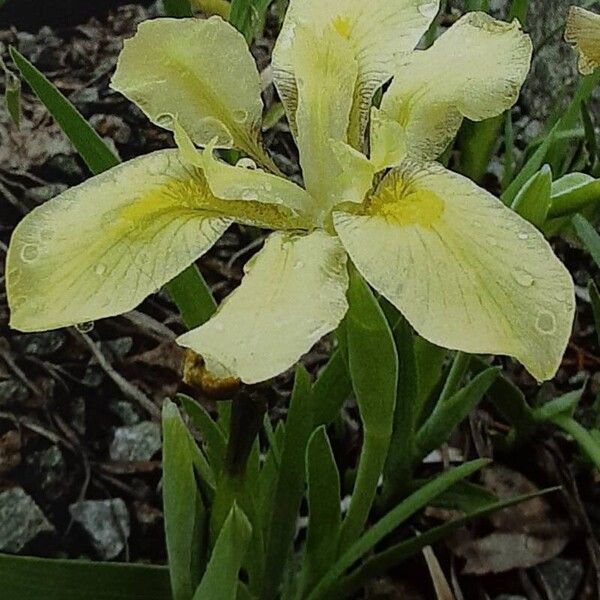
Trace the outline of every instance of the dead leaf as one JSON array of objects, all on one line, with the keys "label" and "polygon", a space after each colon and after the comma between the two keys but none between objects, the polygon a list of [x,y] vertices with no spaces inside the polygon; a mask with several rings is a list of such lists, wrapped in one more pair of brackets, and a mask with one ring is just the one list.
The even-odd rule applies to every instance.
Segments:
[{"label": "dead leaf", "polygon": [[437,558],[432,548],[428,546],[422,550],[434,587],[437,600],[455,600],[449,584]]}]

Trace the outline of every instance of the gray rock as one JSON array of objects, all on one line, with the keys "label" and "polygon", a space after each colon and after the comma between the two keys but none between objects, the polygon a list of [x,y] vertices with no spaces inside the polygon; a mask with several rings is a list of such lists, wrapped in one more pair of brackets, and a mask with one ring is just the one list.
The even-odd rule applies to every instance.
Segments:
[{"label": "gray rock", "polygon": [[29,392],[26,386],[21,382],[15,379],[10,378],[2,381],[0,381],[0,407],[12,407],[26,400],[29,396]]},{"label": "gray rock", "polygon": [[58,446],[54,445],[43,451],[33,453],[26,458],[26,464],[36,476],[37,482],[46,495],[51,500],[55,500],[61,496],[65,490],[66,465],[63,454]]},{"label": "gray rock", "polygon": [[114,435],[110,448],[110,456],[113,461],[143,461],[150,460],[155,453],[161,448],[161,435],[160,426],[155,422],[145,421],[134,425],[121,427],[116,429]]},{"label": "gray rock", "polygon": [[18,553],[31,541],[40,534],[46,532],[53,532],[54,528],[34,501],[22,488],[12,488],[0,493],[0,551],[11,553]]},{"label": "gray rock", "polygon": [[131,403],[124,400],[120,400],[118,401],[114,401],[110,406],[111,411],[119,417],[124,425],[134,425],[140,422],[140,417]]},{"label": "gray rock", "polygon": [[584,573],[584,568],[582,562],[577,560],[569,560],[558,557],[548,562],[538,566],[536,569],[539,575],[548,597],[552,600],[574,600],[575,598]]},{"label": "gray rock", "polygon": [[12,341],[15,346],[21,353],[41,357],[50,356],[60,349],[65,344],[65,333],[58,330],[46,332],[17,335],[13,336]]},{"label": "gray rock", "polygon": [[122,499],[117,498],[110,500],[91,500],[78,502],[70,505],[69,510],[72,517],[85,531],[89,536],[94,547],[101,559],[110,560],[116,558],[124,549],[130,534],[130,520],[127,508]]}]

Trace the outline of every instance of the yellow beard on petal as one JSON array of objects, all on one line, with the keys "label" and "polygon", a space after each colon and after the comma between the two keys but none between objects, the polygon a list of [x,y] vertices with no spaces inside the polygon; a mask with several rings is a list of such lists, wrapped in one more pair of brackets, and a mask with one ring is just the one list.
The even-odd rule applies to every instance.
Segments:
[{"label": "yellow beard on petal", "polygon": [[394,176],[369,200],[368,213],[375,216],[380,216],[391,222],[404,226],[413,225],[418,225],[429,228],[444,214],[445,203],[438,195],[428,189],[411,189],[411,183],[399,176]]}]

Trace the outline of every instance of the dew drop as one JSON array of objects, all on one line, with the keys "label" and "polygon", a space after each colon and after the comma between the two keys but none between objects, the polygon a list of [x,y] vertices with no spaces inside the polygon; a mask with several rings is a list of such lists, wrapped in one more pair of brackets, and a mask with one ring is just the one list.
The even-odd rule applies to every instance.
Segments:
[{"label": "dew drop", "polygon": [[556,321],[555,316],[551,313],[547,311],[543,311],[538,314],[535,326],[538,331],[543,334],[548,335],[553,334],[556,329]]},{"label": "dew drop", "polygon": [[294,263],[294,268],[296,269],[300,269],[304,267],[305,265],[305,263],[303,261],[299,260]]},{"label": "dew drop", "polygon": [[94,272],[95,270],[96,275],[101,276],[105,274],[107,270],[107,269],[106,265],[102,263],[98,263],[95,267]]},{"label": "dew drop", "polygon": [[162,113],[156,117],[156,122],[159,126],[167,128],[172,126],[173,124],[174,118],[172,114],[170,113]]},{"label": "dew drop", "polygon": [[90,322],[86,322],[80,323],[75,325],[75,327],[79,332],[84,333],[90,333],[94,328],[94,322],[92,321],[88,321]]},{"label": "dew drop", "polygon": [[524,241],[529,239],[529,235],[526,233],[519,233],[517,238]]},{"label": "dew drop", "polygon": [[39,254],[39,249],[37,245],[31,244],[25,244],[21,249],[20,255],[23,262],[30,263],[34,261],[38,258]]},{"label": "dew drop", "polygon": [[245,189],[244,191],[243,189],[241,196],[243,200],[250,201],[255,201],[259,198],[258,197],[255,191],[249,189]]},{"label": "dew drop", "polygon": [[255,161],[249,158],[242,158],[237,161],[236,166],[242,168],[253,170],[257,169],[257,165],[256,165]]},{"label": "dew drop", "polygon": [[271,192],[273,188],[272,184],[270,182],[266,182],[264,185],[264,190],[267,192]]},{"label": "dew drop", "polygon": [[245,110],[234,110],[233,115],[234,119],[239,123],[245,123],[248,118],[248,112]]},{"label": "dew drop", "polygon": [[530,287],[533,285],[534,281],[533,277],[527,273],[523,271],[515,271],[513,274],[516,282],[520,285],[524,287]]},{"label": "dew drop", "polygon": [[433,18],[438,10],[438,6],[437,2],[426,1],[418,6],[418,9],[422,16],[429,18]]}]

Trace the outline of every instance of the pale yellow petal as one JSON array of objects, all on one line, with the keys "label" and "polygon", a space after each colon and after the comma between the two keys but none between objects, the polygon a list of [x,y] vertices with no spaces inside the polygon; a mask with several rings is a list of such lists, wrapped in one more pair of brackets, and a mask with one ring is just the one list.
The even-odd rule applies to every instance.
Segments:
[{"label": "pale yellow petal", "polygon": [[572,278],[537,229],[465,177],[448,171],[438,164],[405,162],[401,167],[390,172],[360,213],[334,212],[334,227],[358,269],[372,285],[401,311],[419,334],[437,345],[473,353],[503,354],[515,357],[539,380],[549,379],[555,374],[570,336],[575,306]]},{"label": "pale yellow petal", "polygon": [[390,167],[399,165],[406,157],[408,152],[405,128],[397,121],[387,117],[378,109],[374,107],[371,112],[370,131],[370,160],[377,172]]},{"label": "pale yellow petal", "polygon": [[178,159],[176,151],[162,151],[130,161],[74,187],[32,211],[15,229],[8,252],[7,267],[7,288],[12,327],[25,331],[46,330],[123,313],[134,308],[147,296],[169,281],[210,248],[232,221],[212,209],[211,196],[205,183],[191,175]]},{"label": "pale yellow petal", "polygon": [[280,207],[242,200],[232,201],[217,199],[212,195],[201,170],[182,161],[178,150],[165,150],[132,160],[67,191],[32,211],[15,229],[8,252],[7,267],[7,289],[13,327],[24,331],[45,330],[115,315],[133,309],[147,296],[169,281],[210,248],[233,220],[263,227],[296,229],[302,224]]},{"label": "pale yellow petal", "polygon": [[381,107],[383,115],[398,122],[404,127],[409,155],[420,159],[435,159],[441,154],[458,131],[464,117],[477,122],[500,114],[515,103],[530,67],[532,48],[531,38],[523,33],[518,22],[508,23],[496,20],[484,13],[472,12],[463,17],[435,42],[431,48],[408,55],[399,68],[389,89],[384,95]]},{"label": "pale yellow petal", "polygon": [[246,274],[240,286],[222,303],[214,317],[204,325],[180,337],[177,342],[192,349],[203,357],[210,372],[217,377],[236,377],[249,384],[266,380],[279,374],[295,364],[320,338],[337,327],[347,311],[346,293],[348,282],[345,252],[336,238],[318,230],[305,236],[276,233],[271,235],[264,247],[246,266]]},{"label": "pale yellow petal", "polygon": [[568,43],[572,44],[579,54],[579,69],[582,74],[587,75],[592,74],[600,65],[600,15],[594,13],[579,7],[573,6],[570,10],[567,21],[567,26],[565,35],[565,39]]},{"label": "pale yellow petal", "polygon": [[331,28],[326,28],[319,37],[306,27],[296,27],[292,58],[298,82],[298,105],[296,116],[298,128],[297,141],[306,189],[325,210],[342,201],[339,194],[339,182],[342,175],[342,167],[332,154],[332,142],[346,142],[349,119],[352,102],[352,91],[356,81],[357,67],[348,43]]},{"label": "pale yellow petal", "polygon": [[257,168],[252,162],[246,166],[247,160],[241,161],[235,166],[220,161],[213,154],[213,148],[210,144],[199,156],[199,160],[212,192],[216,197],[228,200],[235,200],[239,199],[281,206],[305,221],[307,229],[316,212],[316,205],[311,196],[302,188],[290,181]]},{"label": "pale yellow petal", "polygon": [[262,108],[260,78],[255,64],[242,35],[218,16],[205,20],[193,18],[187,19],[159,18],[141,23],[135,36],[125,42],[111,86],[126,96],[140,107],[154,123],[171,130],[175,116],[196,145],[204,146],[216,137],[218,147],[236,146],[262,162],[266,160],[260,139]]},{"label": "pale yellow petal", "polygon": [[349,130],[349,141],[354,147],[361,148],[361,139],[369,114],[373,94],[395,71],[394,66],[399,56],[414,49],[419,40],[428,28],[439,8],[439,0],[291,0],[281,33],[274,52],[274,75],[277,86],[287,111],[290,121],[294,126],[297,103],[296,71],[292,51],[298,25],[309,27],[316,35],[332,25],[340,36],[347,40],[353,57],[358,61],[358,77],[352,93],[353,105]]}]

